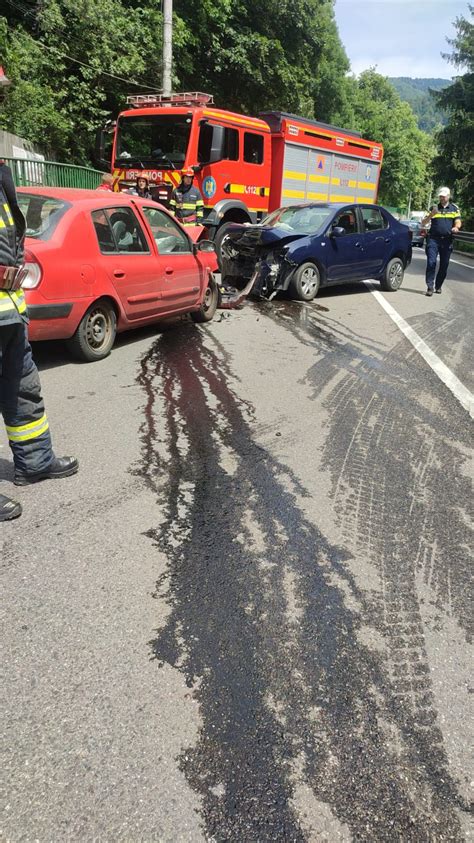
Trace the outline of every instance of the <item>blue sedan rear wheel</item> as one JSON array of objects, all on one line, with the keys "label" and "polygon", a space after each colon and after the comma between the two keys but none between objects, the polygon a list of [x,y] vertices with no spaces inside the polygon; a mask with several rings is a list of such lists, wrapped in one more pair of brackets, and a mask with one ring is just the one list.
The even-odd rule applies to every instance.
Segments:
[{"label": "blue sedan rear wheel", "polygon": [[381,280],[381,286],[384,291],[396,291],[401,287],[404,275],[404,265],[402,259],[398,257],[395,257],[388,262],[382,279]]},{"label": "blue sedan rear wheel", "polygon": [[310,262],[305,262],[298,267],[295,272],[290,283],[290,293],[293,298],[302,301],[312,301],[318,293],[320,284],[320,274],[316,265]]}]

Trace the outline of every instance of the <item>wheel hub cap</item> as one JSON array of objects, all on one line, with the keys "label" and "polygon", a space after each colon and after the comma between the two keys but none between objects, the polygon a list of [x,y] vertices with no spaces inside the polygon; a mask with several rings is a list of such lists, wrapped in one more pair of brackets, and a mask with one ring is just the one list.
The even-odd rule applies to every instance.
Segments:
[{"label": "wheel hub cap", "polygon": [[301,282],[302,289],[304,294],[307,295],[311,293],[316,289],[317,285],[317,275],[314,269],[307,269],[303,272]]}]

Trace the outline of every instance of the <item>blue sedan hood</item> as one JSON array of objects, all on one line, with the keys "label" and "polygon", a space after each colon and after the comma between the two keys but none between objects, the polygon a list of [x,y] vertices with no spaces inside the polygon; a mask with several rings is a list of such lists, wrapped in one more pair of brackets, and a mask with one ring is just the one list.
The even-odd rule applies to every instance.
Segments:
[{"label": "blue sedan hood", "polygon": [[305,238],[309,235],[305,233],[289,232],[286,228],[277,226],[269,226],[233,224],[226,232],[237,250],[250,254],[262,247],[267,249],[277,245],[282,246],[287,243]]}]

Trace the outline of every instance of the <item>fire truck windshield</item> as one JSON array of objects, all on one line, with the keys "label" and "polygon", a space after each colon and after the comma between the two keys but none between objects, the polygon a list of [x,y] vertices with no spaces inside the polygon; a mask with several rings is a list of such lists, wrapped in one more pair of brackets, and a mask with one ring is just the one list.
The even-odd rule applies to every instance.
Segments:
[{"label": "fire truck windshield", "polygon": [[182,167],[185,160],[191,126],[191,117],[184,115],[147,115],[145,116],[121,117],[118,122],[117,131],[115,163],[115,167],[128,168],[137,167],[167,169],[178,169]]}]

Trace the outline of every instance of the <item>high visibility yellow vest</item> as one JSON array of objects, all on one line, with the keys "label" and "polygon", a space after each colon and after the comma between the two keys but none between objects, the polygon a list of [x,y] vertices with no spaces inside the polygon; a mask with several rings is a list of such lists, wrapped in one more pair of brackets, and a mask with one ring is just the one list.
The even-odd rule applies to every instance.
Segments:
[{"label": "high visibility yellow vest", "polygon": [[[15,225],[11,210],[0,180],[0,265],[13,266],[16,261],[14,245],[15,240]],[[0,325],[24,321],[27,310],[25,296],[22,289],[14,291],[2,290],[0,280]]]},{"label": "high visibility yellow vest", "polygon": [[24,291],[22,289],[15,291],[8,291],[0,290],[0,323],[9,323],[19,321],[21,316],[26,314],[27,309]]}]

